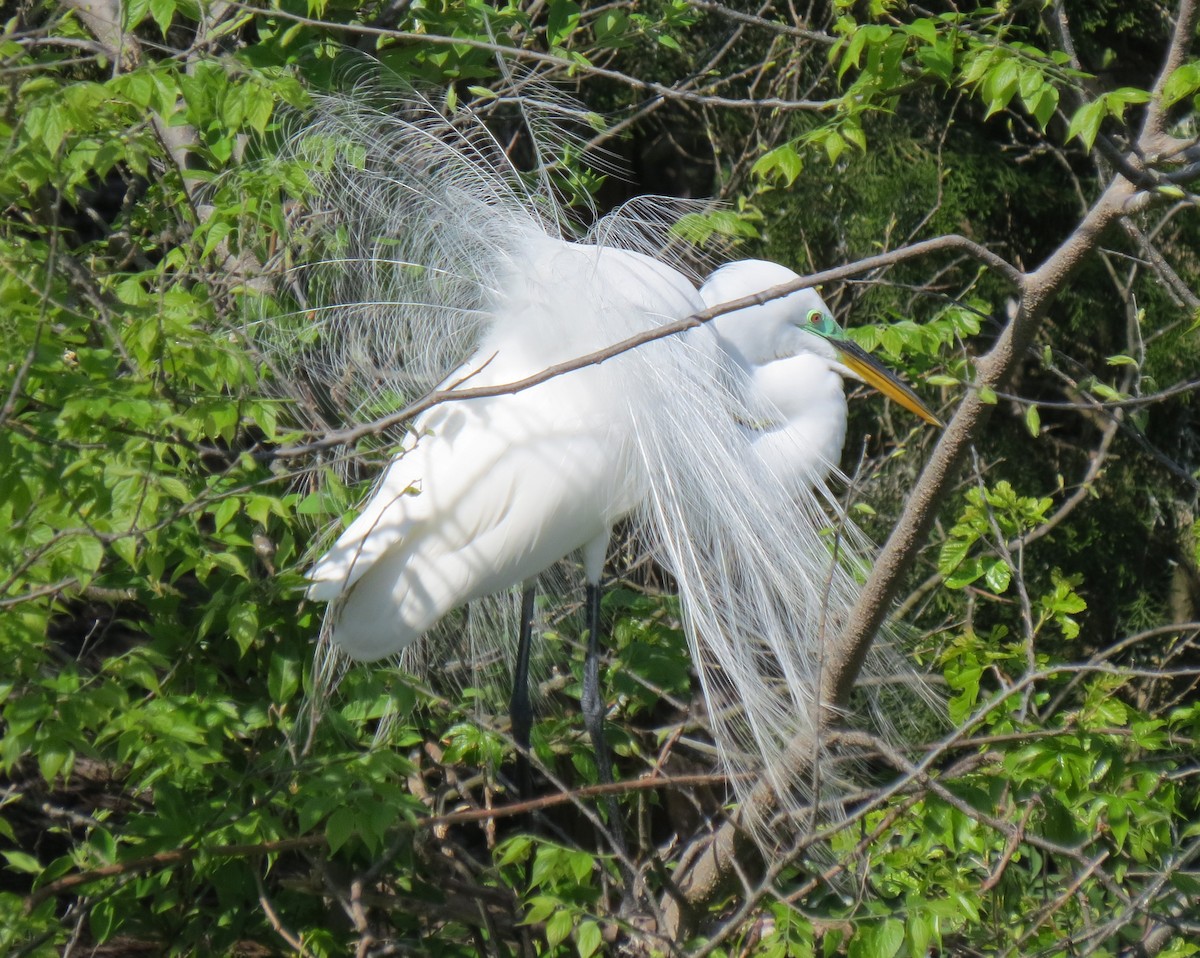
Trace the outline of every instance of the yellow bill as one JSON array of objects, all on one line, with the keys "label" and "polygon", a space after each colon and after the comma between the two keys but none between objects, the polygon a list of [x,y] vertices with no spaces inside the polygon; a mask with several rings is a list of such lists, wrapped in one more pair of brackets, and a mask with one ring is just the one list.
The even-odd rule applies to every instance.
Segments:
[{"label": "yellow bill", "polygon": [[928,408],[912,389],[897,376],[855,343],[847,339],[840,338],[836,340],[829,340],[838,352],[840,361],[854,376],[912,412],[931,425],[944,427],[944,423]]}]

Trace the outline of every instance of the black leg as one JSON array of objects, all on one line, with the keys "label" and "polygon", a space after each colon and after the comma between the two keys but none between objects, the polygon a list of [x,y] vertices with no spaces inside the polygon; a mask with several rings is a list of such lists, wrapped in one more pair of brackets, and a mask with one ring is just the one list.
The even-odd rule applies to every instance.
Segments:
[{"label": "black leg", "polygon": [[510,702],[510,715],[512,727],[512,736],[517,749],[516,770],[518,797],[523,801],[532,798],[532,772],[529,758],[530,736],[533,715],[529,691],[529,668],[532,637],[535,588],[534,584],[528,584],[522,593],[520,629],[516,663],[514,668],[513,687]]},{"label": "black leg", "polygon": [[600,782],[607,785],[613,783],[612,760],[604,734],[605,709],[599,686],[600,651],[599,633],[600,589],[598,585],[587,583],[586,600],[588,634],[583,671],[582,706],[584,723],[593,744]]},{"label": "black leg", "polygon": [[[605,709],[599,686],[600,646],[600,586],[588,582],[586,597],[588,625],[588,637],[585,655],[581,704],[585,726],[593,743],[599,779],[602,784],[611,784],[614,780],[611,754],[604,733]],[[609,831],[614,846],[623,858],[627,857],[628,848],[615,797],[609,794],[604,803],[609,819]],[[626,870],[622,864],[622,873]]]}]

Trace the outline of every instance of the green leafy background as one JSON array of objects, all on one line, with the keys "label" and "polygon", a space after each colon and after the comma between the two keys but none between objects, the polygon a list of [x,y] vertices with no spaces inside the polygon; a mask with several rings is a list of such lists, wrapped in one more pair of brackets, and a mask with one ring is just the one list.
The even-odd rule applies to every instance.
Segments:
[{"label": "green leafy background", "polygon": [[[307,706],[321,609],[303,600],[300,574],[317,531],[338,524],[361,491],[320,465],[271,455],[310,436],[242,332],[247,318],[283,308],[255,278],[287,264],[289,204],[305,194],[305,170],[271,161],[284,117],[316,89],[339,86],[344,49],[356,46],[405,79],[454,91],[447,108],[504,81],[497,48],[530,61],[623,129],[607,146],[630,171],[628,181],[579,176],[602,206],[647,189],[722,196],[727,206],[691,225],[730,255],[771,257],[805,272],[947,232],[964,233],[1029,269],[1063,239],[1098,189],[1099,154],[1145,103],[1170,25],[1103,0],[1069,3],[1079,60],[1072,60],[1036,3],[935,13],[896,3],[835,3],[791,36],[701,4],[284,3],[272,8],[154,0],[124,4],[103,30],[70,5],[28,2],[4,24],[0,246],[0,951],[12,954],[602,954],[624,939],[721,955],[1116,955],[1140,942],[1173,957],[1198,951],[1196,626],[1200,588],[1196,497],[1200,450],[1192,390],[1116,413],[1113,402],[1188,383],[1200,366],[1194,314],[1153,274],[1128,236],[1118,235],[1072,279],[977,445],[974,463],[943,512],[903,606],[917,662],[945,683],[945,726],[909,729],[902,753],[867,763],[865,796],[820,844],[784,861],[755,896],[720,896],[692,921],[690,942],[639,938],[619,913],[612,856],[570,801],[551,809],[551,833],[510,817],[464,822],[436,817],[505,803],[505,690],[479,688],[460,701],[385,667],[353,671],[318,716]],[[673,790],[630,789],[620,803],[650,888],[658,895],[683,843],[721,814],[727,792],[703,760],[672,743],[690,734],[688,660],[668,584],[644,570],[606,598],[612,636],[605,677],[621,774],[699,775]],[[973,360],[1000,331],[1010,294],[999,278],[948,252],[827,292],[860,343],[905,371],[945,413],[972,384]],[[881,540],[936,437],[875,402],[854,401],[847,460],[862,523]],[[567,789],[596,780],[578,715],[579,628],[569,617],[547,641],[560,672],[533,744]],[[1154,222],[1157,247],[1195,289],[1197,221],[1182,188],[1177,215]],[[1188,60],[1163,88],[1183,114],[1200,89],[1200,65]],[[349,452],[361,478],[384,450],[369,442]],[[694,98],[651,95],[687,76]],[[813,102],[812,109],[771,109],[770,97]],[[1085,477],[1085,495],[1058,516]]]}]

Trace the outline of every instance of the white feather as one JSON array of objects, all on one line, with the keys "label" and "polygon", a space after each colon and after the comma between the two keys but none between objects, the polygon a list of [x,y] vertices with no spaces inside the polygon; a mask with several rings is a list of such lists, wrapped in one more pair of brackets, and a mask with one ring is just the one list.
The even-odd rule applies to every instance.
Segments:
[{"label": "white feather", "polygon": [[[643,542],[677,581],[686,630],[720,754],[742,795],[764,777],[776,788],[784,812],[799,811],[813,791],[783,758],[790,744],[815,737],[823,651],[858,595],[854,574],[865,540],[844,516],[828,514],[829,494],[812,486],[837,462],[845,432],[845,402],[827,343],[797,327],[796,317],[820,297],[808,290],[682,336],[669,337],[512,395],[445,403],[419,417],[358,517],[309,572],[311,598],[329,601],[327,638],[344,654],[368,660],[402,651],[457,606],[519,584],[575,550],[587,547],[593,569],[614,521],[629,514]],[[315,192],[331,205],[315,232],[337,238],[325,256],[295,277],[316,309],[267,331],[285,368],[312,381],[359,420],[408,402],[440,383],[480,386],[510,383],[652,327],[795,276],[746,265],[719,270],[705,286],[704,300],[669,254],[677,204],[646,197],[604,218],[578,243],[562,232],[567,219],[545,177],[517,173],[482,123],[470,116],[446,119],[417,97],[408,98],[402,116],[376,112],[344,97],[318,101],[315,121],[295,143],[301,159],[325,164]],[[530,128],[552,129],[555,122],[529,117]]]}]

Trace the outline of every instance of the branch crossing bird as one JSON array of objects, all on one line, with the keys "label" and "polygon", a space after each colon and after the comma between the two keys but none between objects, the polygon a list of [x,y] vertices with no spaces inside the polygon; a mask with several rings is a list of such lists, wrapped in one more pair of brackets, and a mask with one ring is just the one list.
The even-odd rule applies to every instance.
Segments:
[{"label": "branch crossing bird", "polygon": [[[677,584],[685,628],[719,754],[740,796],[764,778],[774,787],[782,813],[802,811],[813,791],[783,760],[791,742],[814,733],[823,648],[858,596],[853,570],[867,545],[819,481],[837,462],[845,432],[844,376],[860,376],[933,423],[936,419],[907,388],[844,338],[817,293],[804,289],[508,394],[441,403],[417,417],[355,520],[308,572],[310,599],[329,602],[324,637],[334,655],[369,661],[405,652],[454,608],[521,585],[566,556],[581,552],[593,603],[613,525],[624,518]],[[316,170],[314,195],[331,201],[319,226],[336,239],[328,253],[293,277],[307,296],[309,326],[276,333],[278,355],[361,420],[391,410],[430,391],[506,385],[641,333],[796,277],[778,265],[747,260],[718,269],[698,291],[681,260],[671,256],[678,203],[641,197],[574,234],[556,191],[551,160],[575,107],[523,97],[516,110],[535,147],[537,176],[519,171],[483,120],[465,110],[448,117],[411,94],[385,113],[343,96],[318,101],[314,120],[294,142],[297,157]],[[594,681],[597,612],[592,613],[584,696],[590,733],[599,740],[603,716]]]}]

